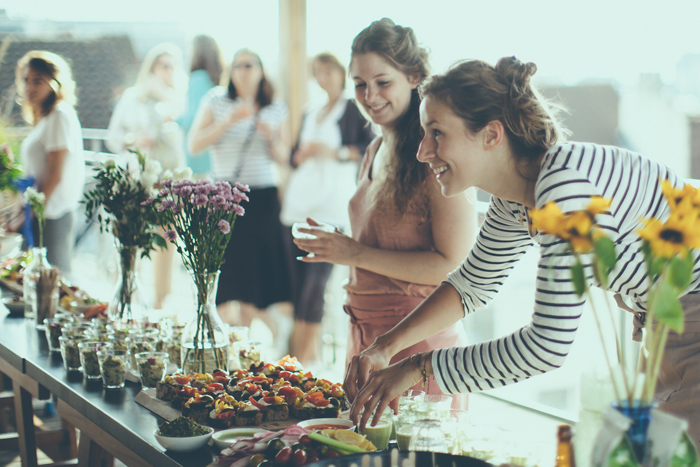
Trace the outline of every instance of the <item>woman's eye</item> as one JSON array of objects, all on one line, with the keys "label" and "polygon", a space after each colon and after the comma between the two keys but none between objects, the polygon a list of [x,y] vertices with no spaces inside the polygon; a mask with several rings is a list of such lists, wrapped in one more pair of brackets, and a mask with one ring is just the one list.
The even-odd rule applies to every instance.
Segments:
[{"label": "woman's eye", "polygon": [[377,85],[384,87],[389,85],[391,83],[388,81],[381,81],[377,83],[379,84]]},{"label": "woman's eye", "polygon": [[365,84],[363,83],[355,83],[355,88],[357,89],[365,87]]},{"label": "woman's eye", "polygon": [[436,129],[433,129],[433,133],[434,137],[438,137],[438,136],[442,135],[441,131]]}]

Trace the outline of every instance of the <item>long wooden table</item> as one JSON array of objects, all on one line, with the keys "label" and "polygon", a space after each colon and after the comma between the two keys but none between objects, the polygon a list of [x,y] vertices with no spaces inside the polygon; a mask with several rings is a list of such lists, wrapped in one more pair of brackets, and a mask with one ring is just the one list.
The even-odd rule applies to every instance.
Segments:
[{"label": "long wooden table", "polygon": [[84,381],[81,373],[70,374],[65,371],[60,355],[49,353],[44,331],[37,331],[32,321],[11,316],[3,306],[0,310],[0,371],[13,380],[20,454],[23,466],[32,467],[37,465],[36,440],[32,416],[32,397],[47,398],[50,392],[57,397],[56,409],[62,418],[81,431],[78,453],[78,466],[109,467],[115,457],[130,467],[156,466],[161,467],[205,467],[212,463],[216,453],[213,448],[202,449],[194,453],[182,454],[164,452],[152,434],[163,420],[135,402],[134,398],[140,389],[140,385],[128,382],[124,389],[108,390],[102,388],[101,382]]}]

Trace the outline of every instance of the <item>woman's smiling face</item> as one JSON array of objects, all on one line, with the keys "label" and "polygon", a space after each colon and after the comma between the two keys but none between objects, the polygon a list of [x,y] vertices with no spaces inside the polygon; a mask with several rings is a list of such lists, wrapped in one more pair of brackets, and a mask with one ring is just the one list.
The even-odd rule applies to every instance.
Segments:
[{"label": "woman's smiling face", "polygon": [[483,146],[480,142],[483,138],[482,132],[472,135],[466,127],[462,119],[458,116],[444,103],[429,96],[421,102],[420,113],[421,125],[424,129],[425,135],[421,143],[417,157],[419,161],[429,164],[431,170],[442,188],[442,194],[447,197],[456,195],[477,184],[475,175],[479,173],[479,167],[486,156]]},{"label": "woman's smiling face", "polygon": [[350,72],[354,82],[356,99],[364,108],[374,123],[389,129],[393,128],[400,117],[408,110],[411,100],[411,92],[418,86],[418,78],[408,76],[391,65],[386,60],[376,53],[370,52],[369,53],[354,55],[350,67]]}]

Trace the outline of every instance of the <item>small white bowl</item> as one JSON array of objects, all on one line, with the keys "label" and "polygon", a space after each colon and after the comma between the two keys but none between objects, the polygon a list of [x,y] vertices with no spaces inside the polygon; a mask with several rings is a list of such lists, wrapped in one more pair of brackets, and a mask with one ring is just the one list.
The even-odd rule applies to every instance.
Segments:
[{"label": "small white bowl", "polygon": [[220,450],[226,449],[232,444],[236,442],[237,438],[242,437],[252,437],[254,434],[269,431],[267,430],[249,427],[242,427],[238,428],[234,428],[218,431],[212,437],[215,447]]},{"label": "small white bowl", "polygon": [[3,304],[5,305],[11,314],[16,314],[23,313],[25,308],[25,304],[23,300],[15,301],[11,296],[6,298],[2,299]]},{"label": "small white bowl", "polygon": [[158,443],[166,449],[175,452],[187,452],[194,451],[203,447],[208,443],[212,436],[214,429],[210,427],[205,427],[208,431],[208,433],[204,435],[189,437],[168,437],[160,435],[160,430],[156,429],[154,432],[154,436]]},{"label": "small white bowl", "polygon": [[297,424],[299,426],[314,431],[314,426],[323,425],[334,425],[341,426],[343,427],[338,429],[353,429],[355,425],[354,425],[352,421],[348,419],[336,418],[319,418],[315,419],[311,419],[302,421]]}]

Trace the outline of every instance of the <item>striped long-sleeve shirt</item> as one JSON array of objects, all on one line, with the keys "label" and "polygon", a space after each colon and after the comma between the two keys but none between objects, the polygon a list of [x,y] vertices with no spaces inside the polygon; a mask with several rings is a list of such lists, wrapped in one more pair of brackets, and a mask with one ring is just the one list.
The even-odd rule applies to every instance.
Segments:
[{"label": "striped long-sleeve shirt", "polygon": [[[531,323],[505,337],[475,345],[436,350],[432,359],[435,376],[442,390],[447,393],[474,392],[511,384],[560,367],[570,350],[579,323],[585,299],[575,295],[570,269],[574,262],[572,254],[563,254],[566,244],[553,236],[528,232],[527,211],[523,205],[494,197],[473,249],[461,266],[450,274],[447,281],[460,293],[466,314],[486,305],[494,297],[516,263],[534,243],[540,244],[540,258],[538,262],[534,311]],[[618,260],[616,268],[611,272],[609,290],[631,297],[637,310],[645,311],[648,287],[640,237],[634,232],[644,226],[640,218],[656,217],[665,220],[670,209],[661,192],[659,180],[669,179],[675,187],[681,187],[685,182],[664,166],[621,148],[572,142],[554,147],[544,155],[535,188],[536,208],[554,200],[564,213],[585,209],[594,195],[612,199],[610,210],[597,216],[597,223],[615,243]],[[700,282],[700,270],[697,256],[691,284],[685,292],[698,291]],[[583,255],[584,270],[589,285],[595,285],[589,255]]]}]

